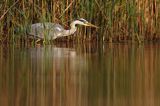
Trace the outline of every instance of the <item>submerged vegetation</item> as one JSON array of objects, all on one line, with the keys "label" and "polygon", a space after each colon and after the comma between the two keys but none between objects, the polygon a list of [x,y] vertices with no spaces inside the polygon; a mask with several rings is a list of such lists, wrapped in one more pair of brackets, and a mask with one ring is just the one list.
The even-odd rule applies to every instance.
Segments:
[{"label": "submerged vegetation", "polygon": [[77,18],[81,18],[82,17],[86,19],[90,22],[100,27],[98,30],[90,28],[83,28],[78,31],[76,37],[72,36],[66,38],[68,42],[72,39],[76,39],[75,41],[93,41],[98,40],[111,42],[132,41],[137,41],[140,43],[145,40],[148,41],[155,41],[160,39],[160,25],[159,21],[160,21],[159,11],[160,9],[159,0],[100,0],[17,0],[19,1],[13,0],[1,0],[0,3],[0,42],[13,42],[24,43],[28,42],[27,31],[30,24],[38,22],[50,22],[59,23],[65,27],[65,28],[69,28],[70,22]]}]

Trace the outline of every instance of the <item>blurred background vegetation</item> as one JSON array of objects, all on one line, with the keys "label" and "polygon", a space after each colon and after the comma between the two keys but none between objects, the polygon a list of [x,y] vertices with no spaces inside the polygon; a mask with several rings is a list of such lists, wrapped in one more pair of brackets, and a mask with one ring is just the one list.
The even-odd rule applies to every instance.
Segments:
[{"label": "blurred background vegetation", "polygon": [[[5,41],[10,42],[18,42],[21,38],[25,39],[26,31],[29,25],[33,23],[40,22],[50,22],[59,23],[65,27],[65,28],[69,28],[69,23],[74,20],[78,18],[84,18],[90,22],[100,27],[99,29],[85,28],[80,27],[80,29],[77,34],[76,39],[83,40],[87,39],[90,41],[95,38],[99,40],[111,42],[132,41],[136,41],[140,42],[145,40],[150,41],[155,41],[159,39],[160,27],[159,21],[160,21],[159,11],[160,9],[159,0],[18,0],[20,1],[14,0],[1,0],[0,3],[0,41],[3,42]],[[20,34],[15,34],[15,32],[22,33]]]}]

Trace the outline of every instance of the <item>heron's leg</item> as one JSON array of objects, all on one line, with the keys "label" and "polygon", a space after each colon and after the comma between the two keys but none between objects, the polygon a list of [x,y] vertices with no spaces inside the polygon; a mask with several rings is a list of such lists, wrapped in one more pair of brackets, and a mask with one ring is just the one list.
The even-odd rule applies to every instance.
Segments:
[{"label": "heron's leg", "polygon": [[41,39],[37,39],[35,43],[38,44],[39,41],[41,41]]},{"label": "heron's leg", "polygon": [[47,44],[46,43],[46,40],[43,40],[43,45]]},{"label": "heron's leg", "polygon": [[44,45],[49,44],[49,40],[45,39],[44,38],[43,43]]}]

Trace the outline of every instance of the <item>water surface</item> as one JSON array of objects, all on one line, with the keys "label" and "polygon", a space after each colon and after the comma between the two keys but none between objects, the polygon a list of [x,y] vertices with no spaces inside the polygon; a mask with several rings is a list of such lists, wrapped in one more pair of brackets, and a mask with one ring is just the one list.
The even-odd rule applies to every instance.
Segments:
[{"label": "water surface", "polygon": [[143,45],[127,44],[107,44],[103,45],[91,44],[84,44],[86,45],[58,46],[28,47],[12,46],[8,46],[4,45],[0,46],[0,106],[160,106],[160,44],[147,44]]}]

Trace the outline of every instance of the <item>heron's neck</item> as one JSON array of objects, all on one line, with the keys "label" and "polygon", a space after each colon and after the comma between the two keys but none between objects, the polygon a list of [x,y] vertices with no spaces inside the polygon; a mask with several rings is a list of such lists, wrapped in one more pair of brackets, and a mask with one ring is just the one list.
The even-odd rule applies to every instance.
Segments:
[{"label": "heron's neck", "polygon": [[77,29],[78,28],[74,25],[76,25],[76,21],[72,22],[70,25],[71,29],[67,30],[64,31],[64,36],[66,36],[74,34]]}]

